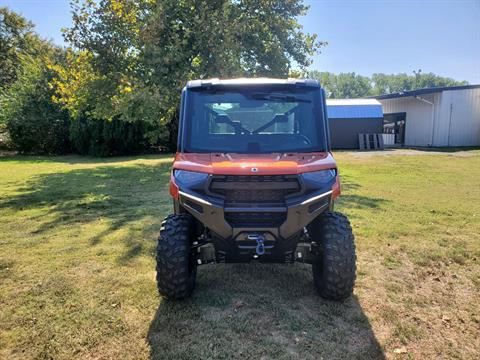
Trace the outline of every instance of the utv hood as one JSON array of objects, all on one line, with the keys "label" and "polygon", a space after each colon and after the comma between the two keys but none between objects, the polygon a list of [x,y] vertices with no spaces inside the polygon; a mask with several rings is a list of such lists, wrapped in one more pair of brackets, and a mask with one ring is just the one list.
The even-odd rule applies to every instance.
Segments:
[{"label": "utv hood", "polygon": [[217,175],[280,175],[297,174],[307,172],[336,168],[336,164],[333,158],[329,152],[318,152],[316,153],[281,153],[259,154],[217,153],[177,153],[174,161],[173,168],[191,171],[207,173]]}]

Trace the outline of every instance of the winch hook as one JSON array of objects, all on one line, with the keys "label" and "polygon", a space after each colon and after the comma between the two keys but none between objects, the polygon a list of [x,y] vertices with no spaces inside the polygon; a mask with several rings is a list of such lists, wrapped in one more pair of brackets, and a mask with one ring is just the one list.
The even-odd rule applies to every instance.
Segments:
[{"label": "winch hook", "polygon": [[257,255],[261,255],[265,254],[264,238],[262,236],[258,236],[256,239],[257,244],[256,249],[256,253]]}]

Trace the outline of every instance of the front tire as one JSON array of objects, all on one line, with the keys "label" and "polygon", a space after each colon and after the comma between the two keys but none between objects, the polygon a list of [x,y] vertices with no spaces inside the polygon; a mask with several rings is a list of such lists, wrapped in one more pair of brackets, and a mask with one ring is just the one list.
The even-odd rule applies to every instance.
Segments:
[{"label": "front tire", "polygon": [[356,259],[354,237],[348,218],[343,214],[336,212],[325,212],[317,218],[310,228],[313,230],[312,238],[317,241],[320,246],[321,252],[320,261],[312,265],[314,285],[321,296],[330,300],[344,300],[352,294],[356,276]]},{"label": "front tire", "polygon": [[194,255],[191,250],[191,246],[193,235],[192,219],[190,215],[184,214],[179,215],[168,215],[162,223],[158,242],[156,258],[157,262],[156,268],[157,274],[157,285],[160,295],[167,299],[180,299],[190,296],[193,291],[195,286],[197,267]]}]

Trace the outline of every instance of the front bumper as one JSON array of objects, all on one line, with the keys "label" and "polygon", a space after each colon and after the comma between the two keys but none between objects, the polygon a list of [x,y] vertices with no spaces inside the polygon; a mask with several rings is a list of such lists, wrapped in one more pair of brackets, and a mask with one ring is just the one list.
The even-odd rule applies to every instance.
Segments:
[{"label": "front bumper", "polygon": [[[218,236],[225,239],[230,238],[235,239],[243,234],[256,233],[260,233],[269,234],[276,239],[288,239],[296,235],[322,212],[333,207],[332,190],[325,192],[321,192],[310,194],[310,196],[295,203],[290,203],[283,207],[239,207],[231,208],[225,207],[221,204],[216,204],[197,194],[193,194],[182,191],[179,192],[179,204],[206,227]],[[285,220],[277,226],[270,226],[240,227],[232,226],[225,218],[226,213],[231,214],[236,212],[241,213],[283,213]]]}]

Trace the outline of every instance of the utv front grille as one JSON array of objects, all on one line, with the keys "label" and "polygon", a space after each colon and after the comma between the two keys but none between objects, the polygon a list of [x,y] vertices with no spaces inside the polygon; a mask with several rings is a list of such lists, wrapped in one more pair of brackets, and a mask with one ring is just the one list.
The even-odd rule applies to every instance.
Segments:
[{"label": "utv front grille", "polygon": [[281,225],[286,219],[286,212],[225,212],[225,220],[233,227],[246,227],[244,228],[252,227],[256,228],[269,227],[277,227]]},{"label": "utv front grille", "polygon": [[297,175],[256,175],[242,176],[228,175],[226,176],[214,176],[211,181],[209,191],[214,194],[220,196],[224,199],[225,213],[225,220],[233,227],[279,227],[286,219],[286,210],[285,197],[300,192],[300,184]]},{"label": "utv front grille", "polygon": [[210,184],[210,191],[214,194],[222,196],[225,202],[225,207],[278,207],[285,206],[285,197],[300,191],[300,184],[296,175],[258,175],[244,176],[229,175],[225,176],[214,176]]}]

